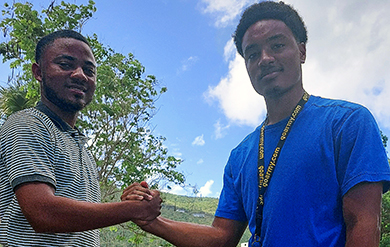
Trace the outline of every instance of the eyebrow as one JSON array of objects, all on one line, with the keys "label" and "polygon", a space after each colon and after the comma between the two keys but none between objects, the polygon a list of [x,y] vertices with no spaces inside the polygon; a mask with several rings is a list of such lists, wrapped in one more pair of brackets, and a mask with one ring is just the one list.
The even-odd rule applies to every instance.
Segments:
[{"label": "eyebrow", "polygon": [[[277,34],[272,36],[266,39],[267,42],[276,40],[281,39],[285,39],[286,37],[285,35],[281,34]],[[243,54],[245,55],[247,51],[253,48],[258,46],[255,42],[254,44],[248,45],[245,49]]]},{"label": "eyebrow", "polygon": [[259,46],[256,44],[253,44],[246,46],[244,51],[243,54],[245,55],[248,51],[249,50],[253,48]]}]

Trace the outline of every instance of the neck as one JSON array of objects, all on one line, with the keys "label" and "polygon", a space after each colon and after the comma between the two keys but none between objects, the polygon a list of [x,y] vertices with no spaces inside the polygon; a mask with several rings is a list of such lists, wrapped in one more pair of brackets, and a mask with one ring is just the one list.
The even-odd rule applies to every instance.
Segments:
[{"label": "neck", "polygon": [[73,112],[65,111],[61,109],[51,102],[42,97],[41,99],[44,104],[52,111],[57,115],[64,121],[69,124],[73,129],[74,127],[78,116],[78,112]]},{"label": "neck", "polygon": [[300,88],[292,90],[284,94],[273,97],[265,97],[265,99],[267,110],[268,125],[274,124],[282,120],[291,115],[292,112],[298,103],[301,99],[305,91],[301,86]]}]

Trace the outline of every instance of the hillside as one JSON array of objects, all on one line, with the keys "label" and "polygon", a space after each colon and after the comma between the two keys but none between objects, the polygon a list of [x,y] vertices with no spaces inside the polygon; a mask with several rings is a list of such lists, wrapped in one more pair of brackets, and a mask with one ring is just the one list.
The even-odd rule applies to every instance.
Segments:
[{"label": "hillside", "polygon": [[[173,220],[189,222],[200,224],[211,225],[214,217],[214,213],[217,207],[218,199],[205,197],[201,198],[197,197],[180,196],[167,193],[163,193],[162,197],[164,201],[162,208],[162,214],[163,216]],[[167,247],[172,245],[165,241],[150,234],[146,234],[138,229],[134,224],[126,224],[102,229],[101,240],[101,246],[107,247],[116,246],[120,247],[123,246],[158,247],[160,246]],[[250,235],[249,231],[247,229],[240,243],[246,242],[249,239]],[[139,234],[133,234],[134,231]]]}]

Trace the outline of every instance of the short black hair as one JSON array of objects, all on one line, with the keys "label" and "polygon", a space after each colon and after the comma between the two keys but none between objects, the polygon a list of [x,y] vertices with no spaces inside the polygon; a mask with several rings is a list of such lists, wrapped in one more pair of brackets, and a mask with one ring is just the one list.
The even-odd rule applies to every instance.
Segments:
[{"label": "short black hair", "polygon": [[52,44],[56,39],[63,38],[72,38],[78,40],[79,40],[85,43],[90,47],[89,43],[85,37],[79,33],[73,30],[60,30],[51,33],[45,36],[40,39],[36,46],[35,55],[35,62],[39,62],[45,51],[48,45]]},{"label": "short black hair", "polygon": [[290,5],[286,4],[282,1],[278,2],[268,1],[258,3],[254,4],[247,8],[242,15],[239,23],[233,36],[236,47],[239,54],[243,57],[242,43],[243,37],[248,28],[255,23],[261,20],[270,19],[278,20],[282,21],[289,27],[297,41],[297,42],[306,44],[308,39],[307,34],[307,30],[305,25],[302,19],[294,8]]}]

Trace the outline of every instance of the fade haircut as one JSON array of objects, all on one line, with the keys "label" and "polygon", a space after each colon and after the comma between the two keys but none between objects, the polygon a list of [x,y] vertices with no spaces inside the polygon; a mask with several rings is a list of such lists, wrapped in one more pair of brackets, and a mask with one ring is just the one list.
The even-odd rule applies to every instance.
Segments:
[{"label": "fade haircut", "polygon": [[239,23],[233,36],[234,40],[238,53],[242,56],[244,56],[242,48],[242,43],[243,37],[248,28],[255,23],[262,20],[269,19],[278,20],[283,21],[286,25],[292,32],[297,42],[306,44],[308,39],[307,35],[307,31],[304,23],[302,19],[298,14],[296,10],[290,5],[286,4],[282,1],[278,2],[268,1],[258,3],[254,4],[247,8],[242,15]]},{"label": "fade haircut", "polygon": [[72,38],[78,40],[79,40],[85,43],[90,47],[90,45],[86,38],[84,36],[77,32],[72,30],[60,30],[51,33],[41,38],[37,44],[35,54],[35,60],[38,64],[39,63],[47,47],[51,44],[57,39],[62,38]]}]

